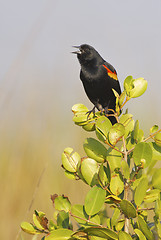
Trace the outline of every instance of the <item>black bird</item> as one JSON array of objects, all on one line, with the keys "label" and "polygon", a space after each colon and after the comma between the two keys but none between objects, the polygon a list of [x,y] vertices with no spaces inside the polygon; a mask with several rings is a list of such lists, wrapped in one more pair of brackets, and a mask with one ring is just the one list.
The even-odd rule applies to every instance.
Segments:
[{"label": "black bird", "polygon": [[[92,46],[85,44],[82,45],[73,47],[78,48],[78,51],[71,52],[76,54],[81,66],[80,77],[80,78],[82,82],[86,93],[91,102],[94,104],[94,108],[90,111],[88,113],[90,114],[91,112],[95,113],[95,108],[102,112],[104,111],[106,115],[107,114],[113,114],[113,112],[107,109],[112,109],[115,111],[116,102],[116,98],[114,94],[112,89],[114,89],[119,95],[121,94],[121,90],[119,82],[117,77],[117,73],[114,67],[103,59],[100,55]],[[110,116],[109,118],[112,124],[116,123],[116,119],[114,116]]]}]

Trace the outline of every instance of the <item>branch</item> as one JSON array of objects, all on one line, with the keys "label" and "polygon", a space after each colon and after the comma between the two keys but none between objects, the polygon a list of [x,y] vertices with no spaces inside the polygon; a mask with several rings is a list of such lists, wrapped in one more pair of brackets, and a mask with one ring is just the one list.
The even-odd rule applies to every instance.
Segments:
[{"label": "branch", "polygon": [[161,132],[161,129],[157,131],[156,132],[145,139],[142,141],[145,142],[154,137],[157,133]]},{"label": "branch", "polygon": [[85,219],[81,217],[79,217],[73,214],[69,211],[70,216],[75,217],[73,218],[77,218],[84,221],[88,223],[91,223],[92,224],[103,228],[103,225],[102,225],[95,223],[88,219]]},{"label": "branch", "polygon": [[132,182],[130,183],[134,182],[135,179],[140,170],[143,169],[143,166],[139,166],[134,175],[130,182]]},{"label": "branch", "polygon": [[[127,200],[128,200],[129,196],[129,185],[126,181],[125,183],[124,190],[124,199]],[[125,162],[127,162],[127,158],[128,154],[127,153],[126,144],[124,136],[123,136],[122,140],[123,138],[123,143],[124,157]],[[129,229],[130,221],[126,216],[125,218],[125,227],[124,229],[126,233],[129,233]]]},{"label": "branch", "polygon": [[[152,135],[148,135],[150,136],[146,138],[141,142],[145,142],[154,137],[157,133],[161,132],[161,129],[157,131],[153,134]],[[134,147],[130,149],[127,153],[128,155],[134,150],[135,146]]]},{"label": "branch", "polygon": [[110,147],[118,152],[122,154],[123,154],[125,153],[116,148],[112,145],[106,140],[105,143]]},{"label": "branch", "polygon": [[125,101],[120,108],[120,111],[124,106],[129,100],[129,97],[128,99],[127,95]]},{"label": "branch", "polygon": [[138,209],[137,212],[142,211],[143,211],[146,210],[144,211],[149,210],[154,210],[156,208],[151,207],[153,208],[146,208]]}]

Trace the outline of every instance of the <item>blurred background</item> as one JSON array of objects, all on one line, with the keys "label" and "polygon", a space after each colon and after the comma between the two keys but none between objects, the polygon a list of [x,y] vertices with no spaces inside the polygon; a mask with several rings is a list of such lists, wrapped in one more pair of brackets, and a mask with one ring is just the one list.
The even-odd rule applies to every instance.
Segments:
[{"label": "blurred background", "polygon": [[72,203],[83,203],[85,194],[88,188],[82,183],[71,181],[66,178],[61,167],[61,154],[65,147],[71,146],[83,156],[85,156],[81,144],[89,134],[72,123],[72,116],[71,107],[76,103],[82,103],[91,109],[92,105],[88,100],[84,92],[79,76],[80,67],[75,55],[71,55],[72,46],[86,43],[94,46],[106,61],[110,62],[117,70],[122,89],[125,77],[131,74],[134,78],[143,77],[148,81],[148,88],[145,94],[139,98],[131,100],[128,106],[130,113],[134,114],[134,120],[139,119],[141,128],[148,134],[149,128],[156,124],[161,125],[161,42],[161,0],[140,0],[133,1],[125,0],[121,1],[97,0],[45,0],[24,1],[20,0],[6,0],[1,2],[0,13],[0,31],[1,35],[0,46],[0,177],[1,192],[0,209],[1,214],[0,239],[32,239],[25,233],[19,233],[21,221],[31,221],[34,209],[44,211],[48,217],[52,218],[53,210],[50,195],[55,193],[68,195]]}]

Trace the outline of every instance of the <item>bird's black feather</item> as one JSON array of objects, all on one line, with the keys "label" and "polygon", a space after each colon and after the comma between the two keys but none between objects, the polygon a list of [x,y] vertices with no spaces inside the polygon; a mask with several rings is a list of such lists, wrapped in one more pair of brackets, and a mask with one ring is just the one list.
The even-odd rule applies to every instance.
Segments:
[{"label": "bird's black feather", "polygon": [[[79,47],[79,51],[73,52],[76,53],[81,66],[80,77],[87,95],[90,100],[99,111],[103,111],[103,110],[107,113],[108,108],[109,109],[113,109],[115,111],[116,102],[116,98],[114,94],[112,89],[113,89],[118,92],[119,96],[121,94],[121,90],[119,82],[117,78],[117,73],[113,66],[104,60],[100,55],[92,46],[85,44],[84,44]],[[115,117],[109,117],[109,118],[113,125],[116,121]],[[111,113],[113,112],[108,112]]]}]

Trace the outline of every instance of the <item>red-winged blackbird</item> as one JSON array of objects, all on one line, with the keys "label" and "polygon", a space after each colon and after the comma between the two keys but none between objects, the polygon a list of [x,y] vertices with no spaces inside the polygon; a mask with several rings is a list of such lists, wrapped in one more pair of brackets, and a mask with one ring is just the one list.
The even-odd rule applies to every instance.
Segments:
[{"label": "red-winged blackbird", "polygon": [[[106,115],[107,114],[113,114],[113,112],[112,111],[108,111],[108,109],[112,109],[115,111],[116,102],[116,98],[114,94],[112,89],[116,90],[119,95],[121,94],[121,90],[119,82],[117,77],[117,73],[113,66],[104,60],[100,55],[92,46],[85,44],[78,46],[74,46],[74,47],[79,49],[78,51],[72,52],[76,54],[81,66],[80,77],[80,78],[82,82],[86,93],[91,102],[94,104],[94,108],[90,111],[87,113],[91,113],[91,112],[95,113],[95,108],[102,112],[104,111]],[[116,121],[115,117],[111,116],[109,118],[113,125]]]}]

